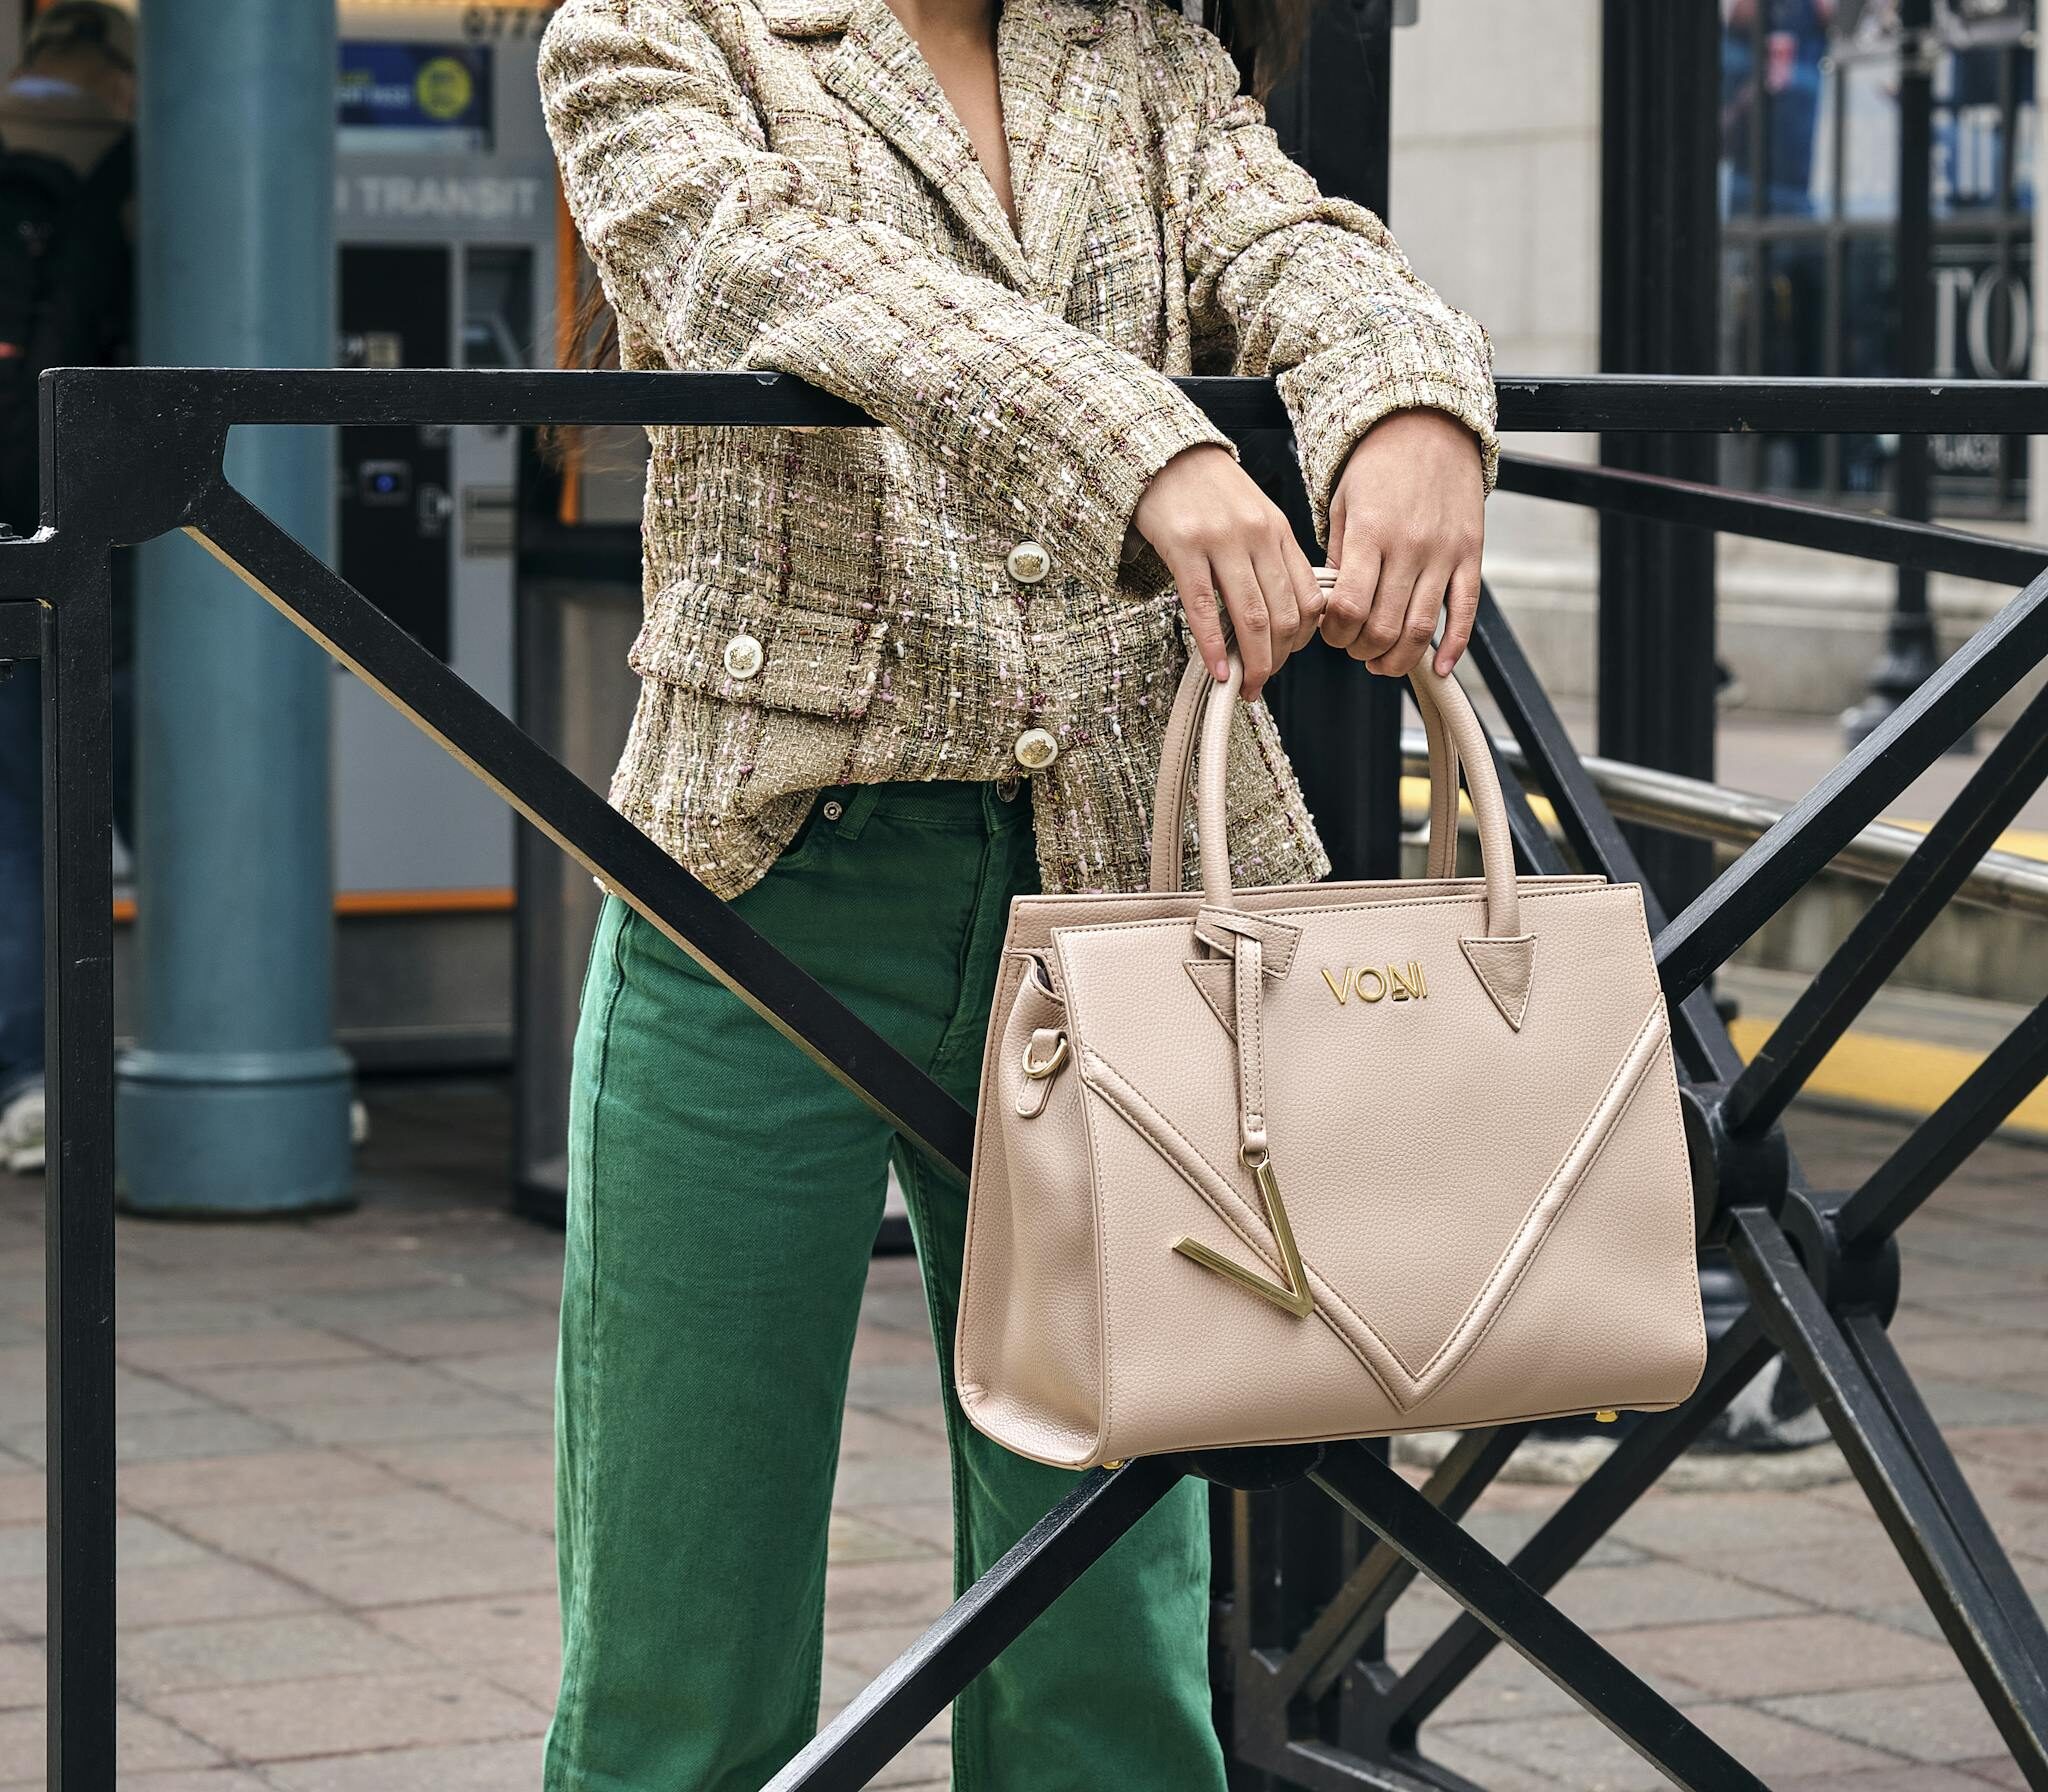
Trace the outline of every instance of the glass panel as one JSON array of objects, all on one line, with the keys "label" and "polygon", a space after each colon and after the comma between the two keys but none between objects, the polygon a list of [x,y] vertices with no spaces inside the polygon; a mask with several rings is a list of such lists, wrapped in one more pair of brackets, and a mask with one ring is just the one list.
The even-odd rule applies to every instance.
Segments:
[{"label": "glass panel", "polygon": [[470,245],[465,247],[464,272],[463,366],[470,368],[521,368],[533,365],[532,320],[533,251],[526,247]]},{"label": "glass panel", "polygon": [[1764,211],[1779,217],[1812,216],[1826,208],[1827,200],[1819,151],[1824,62],[1829,52],[1829,20],[1834,10],[1833,0],[1762,0],[1765,16],[1761,60],[1761,78],[1766,107],[1766,180]]},{"label": "glass panel", "polygon": [[[1817,235],[1765,245],[1761,295],[1760,373],[1767,377],[1815,376],[1827,372],[1825,238]],[[1762,455],[1762,479],[1766,488],[1807,491],[1819,489],[1823,477],[1824,443],[1819,435],[1769,437]]]},{"label": "glass panel", "polygon": [[1937,216],[1994,209],[2002,199],[2005,150],[2004,84],[2010,52],[1997,46],[1962,49],[1943,55],[1936,73],[1932,191]]},{"label": "glass panel", "polygon": [[1758,126],[1757,43],[1753,0],[1724,0],[1722,47],[1720,195],[1723,218],[1749,214],[1755,209],[1754,173],[1756,133]]},{"label": "glass panel", "polygon": [[[1848,239],[1844,251],[1839,366],[1842,377],[1882,377],[1896,373],[1897,356],[1894,253],[1887,238],[1859,236]],[[1876,497],[1889,488],[1897,436],[1845,435],[1841,440],[1841,484],[1845,493]]]},{"label": "glass panel", "polygon": [[1844,217],[1861,219],[1890,218],[1897,214],[1899,137],[1897,57],[1889,50],[1851,53],[1842,59],[1838,94],[1843,116],[1839,207]]},{"label": "glass panel", "polygon": [[[2030,248],[2022,238],[2008,255],[1997,241],[1978,239],[1942,241],[1936,250],[1936,378],[2026,378],[2029,372],[2031,331]],[[1979,511],[1999,502],[2009,451],[2005,437],[1971,432],[1930,436],[1930,455],[1939,501]]]}]

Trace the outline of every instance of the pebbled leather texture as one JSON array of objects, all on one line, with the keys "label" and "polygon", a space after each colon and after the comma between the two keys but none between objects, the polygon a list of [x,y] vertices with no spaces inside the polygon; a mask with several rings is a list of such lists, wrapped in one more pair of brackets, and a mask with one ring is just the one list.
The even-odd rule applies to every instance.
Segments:
[{"label": "pebbled leather texture", "polygon": [[[955,1357],[960,1400],[976,1427],[1020,1454],[1067,1468],[1165,1452],[1471,1427],[1605,1408],[1666,1409],[1692,1393],[1705,1363],[1690,1185],[1666,1012],[1637,887],[1593,877],[1517,877],[1491,751],[1456,678],[1413,677],[1433,755],[1432,876],[1420,880],[1232,890],[1221,832],[1223,751],[1239,702],[1197,667],[1177,697],[1155,798],[1155,839],[1176,842],[1192,773],[1205,889],[1181,893],[1178,853],[1155,854],[1152,893],[1017,898],[985,1056]],[[1287,1275],[1253,1168],[1263,1157],[1282,1195],[1314,1308],[1302,1318],[1174,1247],[1186,1239],[1282,1287]],[[1461,768],[1479,825],[1484,877],[1448,876]],[[1046,1064],[1062,1038],[1068,1051],[1051,1077],[1030,1078],[1024,1063]]]}]

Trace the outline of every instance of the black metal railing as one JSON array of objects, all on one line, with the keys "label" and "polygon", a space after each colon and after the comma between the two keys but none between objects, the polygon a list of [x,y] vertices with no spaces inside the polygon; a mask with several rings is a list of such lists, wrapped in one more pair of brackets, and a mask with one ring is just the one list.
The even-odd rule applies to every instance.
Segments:
[{"label": "black metal railing", "polygon": [[[1502,484],[1580,504],[2027,585],[1919,691],[1676,918],[1649,901],[1658,962],[1673,1012],[1703,1243],[1725,1249],[1747,1283],[1749,1310],[1715,1345],[1694,1398],[1633,1428],[1509,1563],[1495,1559],[1458,1525],[1522,1436],[1519,1426],[1468,1434],[1418,1492],[1368,1443],[1145,1460],[1084,1476],[1073,1491],[772,1782],[779,1792],[864,1785],[994,1656],[1185,1473],[1237,1489],[1312,1484],[1376,1540],[1342,1581],[1278,1604],[1267,1598],[1274,1549],[1296,1581],[1333,1572],[1329,1553],[1261,1534],[1236,1495],[1218,1703],[1233,1757],[1243,1769],[1307,1788],[1471,1789],[1422,1750],[1425,1721],[1500,1641],[1518,1650],[1678,1785],[1718,1792],[1762,1783],[1548,1601],[1549,1589],[1779,1352],[1805,1382],[2030,1786],[2048,1791],[2048,1636],[1885,1332],[1900,1283],[1896,1231],[2048,1070],[2047,1001],[1857,1190],[1816,1191],[1803,1176],[1778,1123],[1788,1100],[2048,770],[2048,695],[2032,703],[1750,1064],[1739,1059],[1704,986],[1707,977],[1953,740],[2048,654],[2048,551],[1653,478],[1510,460]],[[965,1111],[225,479],[222,454],[234,423],[688,423],[869,425],[853,408],[784,377],[744,374],[62,369],[42,381],[45,517],[34,538],[0,543],[0,655],[44,659],[49,1010],[49,1785],[61,1792],[105,1792],[114,1785],[113,1124],[108,662],[110,549],[181,528],[477,774],[726,985],[921,1145],[966,1173],[971,1130]],[[2031,385],[1566,378],[1501,382],[1504,428],[1621,431],[2048,430],[2048,389]],[[1472,653],[1579,866],[1634,881],[1638,867],[1503,616],[1486,598]],[[1464,1609],[1403,1673],[1353,1671],[1388,1610],[1422,1576]],[[1270,381],[1190,379],[1181,385],[1226,430],[1285,427]],[[1519,857],[1538,872],[1565,867],[1520,784],[1504,776]]]}]

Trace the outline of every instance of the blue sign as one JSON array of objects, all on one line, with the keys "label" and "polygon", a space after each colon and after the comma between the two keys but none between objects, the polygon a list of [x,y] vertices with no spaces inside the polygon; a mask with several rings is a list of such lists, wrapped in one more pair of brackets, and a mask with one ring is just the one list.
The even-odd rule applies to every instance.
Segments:
[{"label": "blue sign", "polygon": [[491,126],[491,47],[483,43],[345,41],[340,46],[338,105],[339,146],[344,150],[379,149],[452,152],[489,150]]}]

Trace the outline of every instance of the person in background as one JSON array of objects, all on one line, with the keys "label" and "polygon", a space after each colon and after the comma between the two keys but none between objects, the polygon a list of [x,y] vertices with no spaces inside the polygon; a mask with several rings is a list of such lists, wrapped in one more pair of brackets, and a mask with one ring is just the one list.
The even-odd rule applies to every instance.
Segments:
[{"label": "person in background", "polygon": [[[0,88],[0,525],[30,535],[39,519],[36,385],[47,366],[119,364],[132,359],[134,200],[132,124],[136,89],[136,30],[130,16],[100,0],[61,0],[33,21],[20,64]],[[0,674],[0,1168],[19,1175],[43,1168],[44,1146],[40,679],[33,663]],[[114,563],[114,778],[117,825],[131,841],[132,553],[116,549]]]}]

